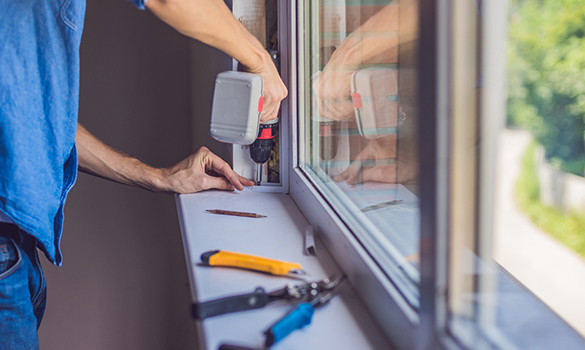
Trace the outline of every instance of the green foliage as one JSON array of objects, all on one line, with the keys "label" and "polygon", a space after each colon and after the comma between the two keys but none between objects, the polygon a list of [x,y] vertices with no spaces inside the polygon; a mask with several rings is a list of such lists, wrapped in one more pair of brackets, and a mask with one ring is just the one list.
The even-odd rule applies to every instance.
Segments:
[{"label": "green foliage", "polygon": [[508,119],[510,123],[528,128],[545,148],[547,159],[557,163],[563,170],[583,175],[585,160],[585,0],[513,0],[509,31],[508,58]]},{"label": "green foliage", "polygon": [[522,159],[521,172],[516,184],[516,198],[520,207],[536,225],[562,243],[585,258],[585,215],[574,213],[568,215],[556,209],[545,206],[539,199],[539,183],[535,169],[534,156],[534,152],[536,148],[536,144],[532,143],[527,149]]}]

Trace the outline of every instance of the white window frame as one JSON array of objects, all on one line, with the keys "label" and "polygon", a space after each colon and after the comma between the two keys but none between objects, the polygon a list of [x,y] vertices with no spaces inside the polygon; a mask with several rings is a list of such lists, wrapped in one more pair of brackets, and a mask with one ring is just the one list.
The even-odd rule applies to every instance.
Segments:
[{"label": "white window frame", "polygon": [[[449,272],[449,207],[449,196],[451,111],[453,107],[452,73],[451,68],[453,50],[452,17],[456,3],[451,0],[419,1],[418,64],[418,124],[420,223],[420,309],[415,311],[387,274],[323,196],[299,164],[299,156],[305,148],[304,120],[298,115],[304,111],[303,100],[299,94],[303,86],[303,38],[297,37],[297,22],[303,18],[303,0],[278,0],[278,26],[281,75],[289,90],[289,97],[282,102],[280,134],[281,185],[256,188],[257,191],[288,193],[313,227],[332,256],[343,271],[389,341],[398,349],[463,349],[464,347],[450,331],[448,306]],[[485,339],[478,347],[483,349],[508,348],[503,341],[491,342]]]},{"label": "white window frame", "polygon": [[[304,120],[298,113],[304,113],[303,100],[299,94],[303,85],[303,38],[297,37],[297,21],[303,18],[303,0],[278,0],[278,27],[281,76],[289,89],[289,96],[281,104],[280,141],[280,183],[253,187],[252,191],[289,194],[311,224],[331,255],[345,274],[389,341],[398,349],[465,349],[450,330],[450,317],[448,308],[449,280],[449,207],[444,204],[450,201],[450,139],[453,96],[451,68],[454,42],[452,31],[453,12],[458,3],[451,0],[419,1],[418,64],[418,105],[419,122],[418,129],[420,221],[420,284],[420,308],[416,311],[393,283],[392,278],[372,256],[315,185],[311,182],[310,177],[299,165],[299,154],[303,154],[305,145]],[[482,349],[509,348],[502,340],[493,342],[483,338],[482,343],[473,344]],[[234,145],[234,169],[237,162],[236,155],[246,154],[247,150]],[[482,154],[484,158],[493,158],[493,154]],[[487,125],[483,132],[493,126]],[[482,200],[488,197],[483,192]],[[485,140],[491,135],[484,135]]]},{"label": "white window frame", "polygon": [[[281,74],[285,83],[289,88],[289,97],[283,102],[282,111],[283,121],[287,122],[286,127],[281,124],[281,131],[289,134],[288,162],[289,192],[295,202],[307,219],[313,226],[330,253],[344,272],[388,339],[399,349],[415,349],[421,347],[421,314],[413,309],[385,273],[339,216],[326,201],[299,165],[299,154],[304,151],[305,140],[302,131],[304,118],[298,118],[299,113],[304,110],[303,100],[299,98],[299,92],[304,84],[302,72],[303,38],[297,37],[297,23],[301,18],[303,2],[299,0],[280,0],[279,5],[279,41],[281,56]],[[434,333],[432,324],[425,333]],[[281,151],[286,153],[286,149],[281,142]],[[281,153],[281,162],[287,158]]]}]

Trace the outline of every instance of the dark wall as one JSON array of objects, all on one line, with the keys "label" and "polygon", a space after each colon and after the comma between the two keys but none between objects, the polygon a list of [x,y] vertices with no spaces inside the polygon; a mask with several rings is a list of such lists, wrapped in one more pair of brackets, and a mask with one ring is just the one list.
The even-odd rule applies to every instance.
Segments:
[{"label": "dark wall", "polygon": [[[195,323],[189,317],[190,292],[178,221],[173,196],[155,194],[81,174],[68,199],[63,240],[64,265],[60,269],[43,261],[48,284],[48,308],[39,332],[42,349],[76,350],[157,349],[196,349]],[[215,51],[178,34],[147,11],[139,11],[129,1],[117,0],[88,1],[85,28],[81,51],[80,122],[103,141],[154,166],[169,166],[187,156],[203,143],[225,157],[229,154],[229,147],[210,142],[208,135],[209,98],[213,76],[230,62]]]}]

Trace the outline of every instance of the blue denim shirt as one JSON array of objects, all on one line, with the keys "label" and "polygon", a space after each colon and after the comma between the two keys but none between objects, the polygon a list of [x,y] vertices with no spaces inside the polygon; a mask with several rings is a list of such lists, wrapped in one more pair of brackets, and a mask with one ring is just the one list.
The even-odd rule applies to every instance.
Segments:
[{"label": "blue denim shirt", "polygon": [[[63,226],[63,210],[67,194],[75,182],[77,171],[77,154],[75,146],[79,89],[79,50],[85,15],[85,0],[0,0],[0,211],[7,215],[22,229],[36,238],[41,248],[52,263],[61,265],[62,257],[59,245]],[[140,8],[144,9],[144,0],[131,0]]]}]

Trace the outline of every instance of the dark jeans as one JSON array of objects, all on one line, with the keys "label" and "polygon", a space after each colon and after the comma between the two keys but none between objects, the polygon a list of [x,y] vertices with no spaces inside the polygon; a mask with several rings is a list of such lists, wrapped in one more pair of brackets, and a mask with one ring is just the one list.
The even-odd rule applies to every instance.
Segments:
[{"label": "dark jeans", "polygon": [[4,350],[39,349],[37,330],[44,314],[46,303],[46,284],[37,253],[36,240],[13,224],[0,223],[0,349]]}]

